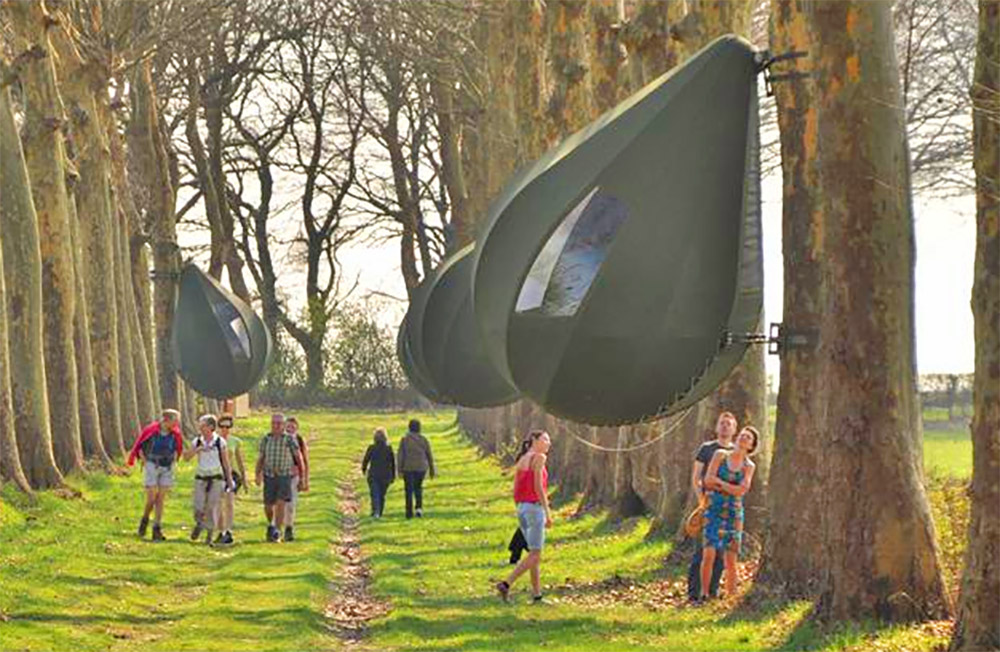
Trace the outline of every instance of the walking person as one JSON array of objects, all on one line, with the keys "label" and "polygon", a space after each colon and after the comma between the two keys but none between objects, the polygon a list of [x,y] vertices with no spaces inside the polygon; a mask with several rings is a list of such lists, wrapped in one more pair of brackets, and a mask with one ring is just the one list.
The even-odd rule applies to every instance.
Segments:
[{"label": "walking person", "polygon": [[151,423],[144,428],[135,442],[127,459],[127,464],[132,467],[137,459],[141,459],[145,494],[145,505],[138,529],[138,536],[144,537],[148,528],[151,512],[154,517],[151,539],[156,542],[165,540],[162,530],[162,518],[165,500],[170,490],[174,485],[174,469],[183,452],[183,439],[180,427],[180,413],[173,409],[164,409],[159,420]]},{"label": "walking person", "polygon": [[701,568],[701,594],[699,600],[703,602],[709,598],[706,589],[717,556],[723,556],[725,568],[725,585],[727,597],[735,596],[737,577],[737,560],[741,547],[744,517],[743,496],[749,491],[756,466],[750,457],[758,447],[759,432],[753,426],[746,426],[738,434],[734,450],[720,450],[715,453],[706,474],[705,485],[708,492],[708,506],[706,510],[706,521],[703,532],[703,558]]},{"label": "walking person", "polygon": [[421,432],[421,424],[419,420],[413,418],[409,423],[408,431],[401,440],[398,449],[398,469],[403,474],[405,493],[405,514],[407,519],[411,519],[415,513],[418,518],[423,516],[423,483],[425,475],[429,474],[430,478],[435,478],[435,469],[430,445],[428,440]]},{"label": "walking person", "polygon": [[301,455],[295,438],[285,434],[285,419],[283,413],[273,413],[271,420],[271,431],[260,440],[255,473],[255,483],[264,487],[263,495],[264,509],[268,522],[266,538],[271,542],[280,542],[282,528],[284,524],[286,504],[292,499],[292,480],[295,467],[302,467]]},{"label": "walking person", "polygon": [[200,435],[192,442],[192,448],[184,454],[185,459],[198,456],[194,482],[193,507],[195,523],[190,536],[191,540],[196,541],[202,531],[206,532],[206,544],[213,544],[212,535],[215,530],[222,530],[222,524],[220,508],[223,494],[232,489],[232,480],[227,441],[216,432],[217,420],[214,415],[203,415],[199,420]]},{"label": "walking person", "polygon": [[534,604],[542,603],[540,575],[540,565],[546,530],[553,524],[547,493],[548,489],[547,454],[551,446],[550,434],[541,430],[535,430],[522,442],[517,461],[515,465],[513,493],[520,529],[523,534],[528,552],[507,578],[495,586],[504,601],[508,601],[511,588],[517,579],[526,572],[530,572]]},{"label": "walking person", "polygon": [[232,481],[232,490],[224,493],[221,506],[221,530],[215,544],[230,545],[234,543],[233,531],[236,494],[244,487],[249,480],[242,451],[242,440],[231,432],[235,423],[232,415],[224,414],[218,419],[218,434],[225,440],[231,466],[234,459],[236,468],[231,471]]},{"label": "walking person", "polygon": [[393,451],[387,440],[387,435],[384,428],[376,428],[373,438],[374,443],[367,448],[362,463],[362,473],[367,475],[367,479],[370,491],[371,507],[371,516],[377,519],[383,517],[386,495],[389,485],[395,480],[395,461]]},{"label": "walking person", "polygon": [[285,426],[286,434],[295,439],[300,451],[302,462],[301,470],[297,465],[293,471],[291,486],[292,498],[286,506],[284,540],[288,542],[294,541],[294,525],[297,512],[300,487],[303,492],[308,491],[310,474],[308,445],[304,437],[299,434],[299,423],[296,417],[291,416],[286,419]]},{"label": "walking person", "polygon": [[[702,508],[707,505],[707,494],[704,482],[708,467],[717,451],[732,449],[732,441],[738,426],[736,417],[732,412],[724,411],[718,416],[715,428],[716,438],[701,444],[696,454],[692,469],[691,481],[693,492]],[[701,574],[703,548],[699,539],[688,572],[688,601],[694,603],[699,601],[702,593]],[[714,561],[710,578],[708,595],[716,597],[724,565],[721,556]]]}]

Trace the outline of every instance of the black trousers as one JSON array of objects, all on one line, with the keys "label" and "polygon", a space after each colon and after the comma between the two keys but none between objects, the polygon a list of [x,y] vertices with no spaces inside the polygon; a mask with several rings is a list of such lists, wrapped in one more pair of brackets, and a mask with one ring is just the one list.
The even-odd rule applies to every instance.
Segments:
[{"label": "black trousers", "polygon": [[[703,553],[703,548],[699,537],[696,541],[697,547],[688,572],[688,593],[689,599],[694,600],[700,596],[701,592],[701,568]],[[724,559],[721,551],[717,551],[713,567],[708,594],[713,597],[717,596],[720,580],[724,566]]]},{"label": "black trousers", "polygon": [[371,512],[373,516],[377,515],[380,516],[384,513],[385,500],[389,482],[382,479],[374,478],[369,475],[368,482],[370,490],[371,506]]},{"label": "black trousers", "polygon": [[412,518],[413,514],[415,499],[415,508],[419,510],[422,509],[422,486],[425,475],[424,471],[404,471],[405,505],[405,510],[406,518]]}]

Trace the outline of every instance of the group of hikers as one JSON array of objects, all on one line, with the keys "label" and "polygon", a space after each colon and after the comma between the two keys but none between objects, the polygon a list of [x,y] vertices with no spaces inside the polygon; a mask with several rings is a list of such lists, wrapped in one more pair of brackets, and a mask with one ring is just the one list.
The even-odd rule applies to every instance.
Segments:
[{"label": "group of hikers", "polygon": [[[141,459],[147,500],[137,533],[144,538],[152,519],[152,540],[163,541],[162,521],[164,501],[174,484],[176,463],[197,457],[193,496],[194,525],[190,537],[197,541],[203,531],[209,545],[232,545],[235,496],[248,480],[241,439],[232,434],[233,416],[204,414],[198,421],[199,434],[185,451],[178,411],[166,408],[159,419],[148,425],[136,440],[128,459],[129,466]],[[736,417],[730,412],[722,412],[715,423],[715,439],[703,443],[696,452],[690,482],[699,506],[691,518],[701,539],[688,571],[688,598],[696,605],[716,596],[724,571],[726,594],[735,594],[737,578],[736,565],[742,542],[744,517],[743,497],[750,489],[756,465],[750,458],[758,447],[759,432],[750,424],[739,430]],[[514,467],[513,497],[519,526],[511,543],[513,571],[494,587],[506,602],[514,583],[526,572],[530,576],[534,602],[542,602],[540,566],[547,530],[553,522],[548,496],[547,456],[552,444],[548,432],[535,429],[521,443]],[[309,490],[309,452],[296,418],[274,413],[271,417],[271,430],[259,440],[254,482],[263,488],[264,511],[267,521],[266,541],[289,542],[295,539],[294,526],[299,493]],[[384,515],[388,488],[400,474],[404,478],[405,518],[423,517],[423,480],[436,474],[430,443],[421,432],[420,420],[412,419],[394,454],[384,428],[377,428],[361,462],[369,487],[372,518],[379,519]],[[520,560],[520,551],[529,553]]]},{"label": "group of hikers", "polygon": [[[249,480],[242,450],[242,439],[232,434],[234,422],[232,415],[204,415],[198,419],[199,434],[185,451],[178,410],[164,409],[160,418],[144,428],[132,447],[128,460],[130,467],[139,459],[143,469],[143,482],[146,498],[143,514],[138,527],[138,536],[145,537],[152,516],[152,541],[163,541],[162,517],[165,499],[175,483],[175,469],[181,459],[188,460],[197,457],[192,500],[194,520],[190,538],[196,542],[203,531],[208,545],[230,545],[234,543],[233,526],[236,493],[246,489]],[[299,420],[276,413],[271,416],[271,430],[259,440],[254,483],[263,487],[264,512],[267,519],[266,540],[272,542],[291,542],[295,539],[294,528],[299,492],[309,491],[309,457],[307,441],[299,432]]]},{"label": "group of hikers", "polygon": [[[724,569],[726,595],[735,595],[737,580],[737,561],[742,542],[744,517],[743,496],[750,490],[755,464],[750,458],[757,449],[759,437],[758,429],[748,425],[739,430],[736,416],[727,411],[720,414],[716,422],[714,439],[699,446],[692,468],[691,482],[698,504],[695,514],[700,540],[688,572],[688,596],[691,603],[697,605],[717,596],[720,578]],[[529,551],[506,578],[494,586],[504,602],[509,600],[511,588],[518,578],[526,573],[530,574],[534,603],[542,603],[540,566],[546,531],[552,524],[552,514],[548,499],[547,455],[552,443],[548,432],[536,429],[522,442],[514,469],[513,495],[519,527],[510,545],[513,564],[519,555],[518,546]]]}]

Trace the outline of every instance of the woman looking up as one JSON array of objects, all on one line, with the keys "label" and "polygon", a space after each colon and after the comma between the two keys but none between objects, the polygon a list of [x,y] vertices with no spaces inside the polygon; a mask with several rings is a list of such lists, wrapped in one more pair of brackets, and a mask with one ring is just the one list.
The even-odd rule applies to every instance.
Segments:
[{"label": "woman looking up", "polygon": [[550,436],[546,431],[535,430],[522,443],[515,466],[513,493],[520,528],[527,543],[528,555],[518,564],[505,581],[498,582],[496,588],[503,600],[508,601],[511,586],[525,571],[530,571],[534,603],[541,603],[540,563],[546,529],[552,525],[551,513],[547,495],[548,477],[546,466],[547,454],[551,446]]}]

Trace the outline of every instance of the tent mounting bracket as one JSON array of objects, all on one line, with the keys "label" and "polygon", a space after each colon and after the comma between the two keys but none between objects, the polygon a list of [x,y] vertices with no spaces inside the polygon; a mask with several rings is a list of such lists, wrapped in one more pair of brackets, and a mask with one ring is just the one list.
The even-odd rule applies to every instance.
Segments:
[{"label": "tent mounting bracket", "polygon": [[816,338],[814,332],[801,329],[788,328],[784,323],[771,322],[769,333],[733,333],[727,331],[724,337],[724,345],[728,346],[736,343],[751,344],[766,344],[770,355],[780,355],[790,349],[800,349],[812,347]]},{"label": "tent mounting bracket", "polygon": [[811,77],[811,73],[796,71],[781,73],[773,73],[770,68],[775,64],[807,57],[808,53],[804,51],[791,51],[776,55],[772,55],[768,49],[755,54],[755,61],[758,72],[764,75],[766,94],[769,97],[774,95],[773,84]]}]

